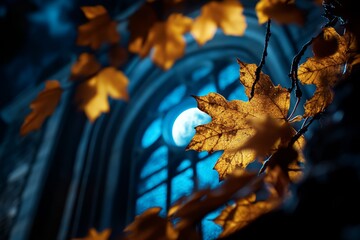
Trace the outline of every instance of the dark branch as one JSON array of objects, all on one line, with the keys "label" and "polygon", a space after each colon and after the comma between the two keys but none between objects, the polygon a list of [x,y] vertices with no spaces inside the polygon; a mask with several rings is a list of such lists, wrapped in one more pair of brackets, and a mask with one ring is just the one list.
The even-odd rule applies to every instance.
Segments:
[{"label": "dark branch", "polygon": [[[316,35],[316,36],[311,38],[308,42],[303,45],[301,49],[295,57],[293,58],[289,75],[290,79],[291,77],[292,85],[290,89],[289,88],[290,93],[294,88],[295,86],[296,90],[296,97],[301,98],[302,94],[301,90],[299,88],[298,77],[297,73],[299,64],[302,57],[305,53],[307,49],[317,37],[319,37],[322,33],[323,35],[323,30],[321,32]],[[327,23],[326,23],[322,29],[326,28],[327,27],[333,26],[336,24],[337,20],[336,18],[334,19],[333,19]]]},{"label": "dark branch", "polygon": [[289,122],[290,120],[293,116],[295,113],[298,106],[300,102],[300,98],[297,98],[297,100],[293,109],[291,113],[287,119]]},{"label": "dark branch", "polygon": [[297,133],[293,136],[288,145],[288,147],[291,147],[302,135],[306,133],[309,127],[313,122],[315,120],[319,119],[321,115],[321,113],[319,113],[315,115],[307,122],[308,119],[305,120],[307,123],[302,126]]},{"label": "dark branch", "polygon": [[[291,115],[290,116],[295,112],[297,108],[302,96],[302,92],[299,86],[298,72],[298,68],[300,61],[302,57],[305,53],[307,49],[312,43],[312,42],[322,34],[323,34],[323,29],[321,32],[316,35],[316,36],[311,38],[308,42],[303,45],[301,49],[295,57],[293,58],[290,72],[288,76],[291,78],[291,82],[292,82],[291,88],[288,89],[290,93],[295,87],[295,93],[297,100]],[[336,17],[325,24],[322,29],[335,25],[337,21]]]},{"label": "dark branch", "polygon": [[260,78],[260,74],[262,70],[262,68],[265,64],[265,60],[267,55],[267,51],[268,45],[270,39],[271,33],[270,28],[271,24],[271,20],[270,18],[267,22],[267,26],[265,40],[264,48],[261,60],[255,72],[256,78],[252,86],[251,93],[249,100],[251,100],[254,95],[255,90],[255,86],[259,80]]},{"label": "dark branch", "polygon": [[289,75],[290,79],[291,77],[292,84],[290,89],[289,90],[290,93],[294,88],[295,86],[296,96],[297,98],[301,98],[302,94],[302,93],[299,87],[299,83],[297,71],[298,71],[298,66],[302,57],[305,53],[309,45],[310,46],[311,45],[315,38],[316,38],[322,34],[324,32],[322,31],[315,37],[311,38],[308,42],[304,44],[299,52],[294,57],[292,61],[291,68]]}]

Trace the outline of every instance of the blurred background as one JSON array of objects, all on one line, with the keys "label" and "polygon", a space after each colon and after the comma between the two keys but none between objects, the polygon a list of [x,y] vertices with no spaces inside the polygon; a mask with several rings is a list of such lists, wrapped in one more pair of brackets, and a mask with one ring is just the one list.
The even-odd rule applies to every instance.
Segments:
[{"label": "blurred background", "polygon": [[[83,48],[76,45],[77,27],[87,21],[79,7],[102,4],[117,23],[121,38],[119,44],[126,48],[129,41],[128,18],[146,1],[142,0],[73,1],[57,0],[6,0],[0,3],[0,28],[3,34],[0,39],[0,61],[1,67],[0,96],[0,239],[57,239],[62,240],[85,236],[89,228],[94,227],[100,231],[111,227],[114,236],[120,236],[125,226],[148,207],[161,206],[163,215],[175,200],[196,190],[219,185],[218,176],[213,167],[221,152],[216,152],[210,155],[205,152],[184,151],[195,132],[194,127],[210,121],[210,117],[198,110],[192,95],[203,96],[210,92],[218,92],[229,100],[247,100],[239,80],[239,69],[236,58],[248,63],[259,63],[262,55],[266,25],[259,25],[254,8],[256,1],[241,1],[245,8],[244,12],[248,26],[243,37],[226,36],[219,28],[214,38],[202,46],[198,45],[190,34],[186,34],[186,53],[167,71],[156,66],[149,57],[141,58],[131,53],[121,69],[129,79],[129,101],[110,100],[111,110],[92,123],[86,117],[73,103],[74,88],[69,82],[69,74],[72,65]],[[313,37],[323,23],[320,17],[322,9],[309,0],[300,2],[307,13],[305,26],[293,24],[280,25],[273,21],[271,27],[272,36],[269,44],[268,55],[263,71],[275,81],[285,87],[292,86],[288,76],[292,59],[306,41]],[[55,112],[40,129],[25,136],[19,136],[20,127],[25,117],[30,111],[29,104],[44,87],[44,80],[55,79],[67,87]],[[208,215],[199,227],[204,239],[214,239],[222,229],[211,221],[215,216],[215,212]],[[191,17],[199,16],[202,1],[184,1],[181,10]]]}]

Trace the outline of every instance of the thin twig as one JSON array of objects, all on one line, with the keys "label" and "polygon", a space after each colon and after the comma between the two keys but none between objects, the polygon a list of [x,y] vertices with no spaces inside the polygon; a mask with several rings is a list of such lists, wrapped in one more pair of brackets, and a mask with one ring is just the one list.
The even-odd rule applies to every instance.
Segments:
[{"label": "thin twig", "polygon": [[290,93],[295,87],[295,89],[297,98],[301,98],[302,94],[302,93],[299,87],[299,83],[297,71],[298,71],[298,66],[302,57],[305,53],[309,45],[310,46],[311,45],[315,38],[316,38],[322,34],[323,32],[322,30],[316,37],[312,37],[308,42],[304,44],[299,52],[294,57],[292,61],[291,68],[290,72],[288,76],[291,78],[292,84],[290,89],[288,89]]},{"label": "thin twig", "polygon": [[330,20],[322,27],[322,31],[319,32],[316,36],[311,38],[308,42],[303,45],[301,49],[298,53],[299,54],[295,55],[292,61],[291,68],[289,75],[288,75],[291,79],[291,84],[292,82],[291,88],[288,89],[290,93],[295,87],[295,93],[297,100],[293,110],[288,119],[290,119],[295,112],[300,102],[302,96],[302,92],[299,85],[298,72],[298,67],[302,57],[305,53],[307,49],[312,43],[315,39],[319,37],[324,32],[324,28],[330,27],[335,25],[338,19],[334,18],[335,19]]},{"label": "thin twig", "polygon": [[306,117],[302,124],[301,128],[303,128],[306,124],[308,121],[310,117]]},{"label": "thin twig", "polygon": [[261,60],[257,68],[255,73],[256,77],[255,81],[253,83],[251,91],[251,95],[250,95],[249,99],[250,101],[253,97],[255,92],[255,86],[260,79],[260,75],[262,70],[262,68],[265,64],[265,60],[267,55],[267,51],[268,45],[270,39],[271,33],[270,29],[271,23],[271,19],[269,18],[267,22],[267,27],[266,31],[265,42]]},{"label": "thin twig", "polygon": [[300,102],[300,98],[297,98],[297,100],[293,109],[291,113],[287,119],[288,121],[292,118],[295,113],[298,106]]},{"label": "thin twig", "polygon": [[308,121],[308,117],[307,119],[305,119],[306,124],[303,124],[303,125],[292,138],[289,143],[288,145],[289,147],[293,145],[302,135],[306,133],[309,127],[313,122],[315,120],[319,119],[321,115],[321,113],[319,113],[315,115]]},{"label": "thin twig", "polygon": [[300,61],[302,57],[305,53],[307,49],[317,37],[323,34],[323,29],[321,32],[316,35],[316,36],[311,38],[308,42],[304,44],[299,52],[294,57],[292,61],[290,72],[288,76],[291,78],[291,84],[292,82],[291,88],[287,89],[290,93],[295,87],[295,95],[297,99],[296,103],[294,107],[290,116],[295,113],[296,110],[300,102],[302,96],[302,92],[299,85],[298,72],[298,68]]},{"label": "thin twig", "polygon": [[259,171],[258,170],[258,175],[260,175],[265,171],[267,167],[270,163],[270,158],[271,160],[272,155],[266,159],[263,163]]},{"label": "thin twig", "polygon": [[[298,66],[302,57],[305,53],[307,49],[312,43],[312,42],[322,34],[324,30],[321,30],[316,36],[311,38],[308,42],[303,45],[301,49],[298,53],[299,54],[295,55],[292,61],[291,68],[289,75],[292,81],[292,85],[290,89],[289,88],[290,93],[294,88],[295,86],[296,90],[296,97],[301,97],[302,93],[300,89],[299,90],[298,80],[297,69],[298,71]],[[337,19],[333,19],[324,25],[323,29],[327,27],[332,26],[337,23]]]},{"label": "thin twig", "polygon": [[[306,118],[303,123],[301,127],[297,132],[291,139],[288,144],[286,148],[289,149],[291,149],[292,148],[294,143],[305,133],[306,133],[308,129],[313,122],[315,120],[319,119],[321,114],[322,113],[318,113],[310,119],[309,117]],[[272,154],[264,161],[259,171],[258,170],[258,175],[260,175],[265,172],[266,168],[268,167],[270,163],[274,161],[273,158],[274,154]]]}]

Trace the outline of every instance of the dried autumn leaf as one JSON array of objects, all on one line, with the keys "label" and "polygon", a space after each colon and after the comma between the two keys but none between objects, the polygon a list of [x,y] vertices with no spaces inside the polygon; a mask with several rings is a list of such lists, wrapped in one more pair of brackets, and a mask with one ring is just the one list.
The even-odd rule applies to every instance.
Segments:
[{"label": "dried autumn leaf", "polygon": [[89,46],[94,49],[99,49],[103,43],[117,44],[120,39],[119,35],[116,28],[117,24],[115,21],[112,21],[106,9],[101,5],[95,6],[85,6],[81,7],[81,9],[85,15],[89,22],[81,25],[78,28],[77,44],[81,46]]},{"label": "dried autumn leaf", "polygon": [[158,207],[150,208],[140,215],[136,216],[134,221],[125,228],[125,235],[124,239],[129,240],[133,240],[162,239],[166,240],[175,239],[189,239],[200,240],[201,238],[196,229],[197,224],[208,214],[214,210],[222,206],[232,199],[235,200],[246,197],[259,189],[264,184],[264,176],[258,176],[256,172],[252,172],[241,169],[236,169],[220,186],[214,189],[205,189],[195,192],[189,196],[184,196],[174,203],[169,210],[166,218],[160,217],[159,214],[161,208]]},{"label": "dried autumn leaf", "polygon": [[111,229],[106,229],[101,232],[98,232],[95,228],[91,228],[89,231],[87,236],[83,238],[76,238],[72,240],[108,240],[110,236],[111,232]]},{"label": "dried autumn leaf", "polygon": [[172,218],[180,218],[175,228],[182,231],[192,226],[201,221],[206,215],[229,201],[233,197],[245,196],[256,190],[262,180],[262,177],[258,177],[256,172],[250,172],[243,169],[236,169],[223,183],[222,185],[214,189],[205,189],[194,193],[188,197],[182,198],[175,202],[168,212],[168,216]]},{"label": "dried autumn leaf", "polygon": [[298,181],[302,176],[302,165],[305,161],[302,153],[305,145],[305,140],[303,136],[300,136],[298,140],[293,144],[289,144],[296,133],[295,129],[290,124],[288,121],[278,120],[274,119],[267,115],[262,118],[249,120],[249,124],[254,128],[255,132],[253,136],[249,137],[245,143],[239,148],[234,151],[242,151],[245,149],[253,149],[255,152],[255,158],[263,160],[270,152],[272,155],[264,163],[263,167],[260,171],[260,173],[268,167],[272,168],[275,166],[280,166],[281,168],[292,182]]},{"label": "dried autumn leaf", "polygon": [[71,75],[70,79],[74,80],[77,79],[83,79],[95,74],[101,69],[101,65],[97,62],[94,55],[92,54],[86,53],[82,53],[78,58],[78,59],[72,66],[71,71]]},{"label": "dried autumn leaf", "polygon": [[148,0],[146,1],[151,3],[154,2],[163,2],[163,4],[169,4],[167,3],[171,4],[175,4],[180,3],[185,1],[187,0],[165,0],[167,1],[159,0]]},{"label": "dried autumn leaf", "polygon": [[[287,89],[278,86],[274,86],[268,75],[260,72],[260,79],[255,86],[255,93],[253,98],[248,102],[237,100],[228,102],[224,97],[216,93],[211,93],[205,96],[199,97],[195,97],[198,104],[198,108],[211,116],[212,120],[210,123],[202,125],[196,127],[196,133],[187,147],[187,149],[192,149],[198,151],[207,151],[209,152],[225,150],[217,162],[214,168],[218,171],[220,179],[222,179],[236,168],[244,168],[250,163],[254,161],[256,156],[255,152],[251,149],[245,149],[237,152],[255,133],[254,127],[249,124],[249,120],[263,117],[268,115],[283,122],[286,122],[287,115],[290,104],[290,95]],[[252,86],[256,78],[255,72],[257,67],[255,64],[248,64],[238,61],[240,65],[240,81],[245,87],[247,96],[250,97]]]},{"label": "dried autumn leaf", "polygon": [[294,0],[260,0],[256,5],[255,9],[258,19],[259,24],[262,24],[266,22],[270,19],[273,19],[279,23],[284,24],[295,23],[299,25],[303,25],[305,21],[305,12],[297,7]]},{"label": "dried autumn leaf", "polygon": [[124,230],[126,234],[125,239],[128,240],[150,240],[157,239],[162,240],[160,239],[167,240],[178,239],[178,233],[173,227],[170,221],[159,216],[159,212],[160,212],[162,208],[156,207],[148,209],[140,215],[136,216],[134,221],[127,226]]},{"label": "dried autumn leaf", "polygon": [[[292,182],[296,182],[300,180],[302,178],[304,165],[306,163],[304,154],[303,153],[304,148],[306,143],[305,137],[304,136],[300,136],[292,145],[288,145],[283,152],[281,152],[282,148],[279,148],[275,154],[273,155],[279,154],[279,156],[275,156],[273,157],[278,157],[286,160],[283,166],[287,166],[287,172],[289,177]],[[292,136],[294,136],[297,132],[296,130],[292,128],[293,133]],[[279,160],[278,162],[283,162],[283,160]]]},{"label": "dried autumn leaf", "polygon": [[204,5],[201,9],[201,14],[195,19],[191,30],[191,34],[192,34],[199,45],[202,45],[213,38],[215,34],[218,27],[221,28],[226,35],[242,36],[244,33],[247,26],[246,20],[243,14],[243,7],[238,0],[225,0],[220,2],[212,1]]},{"label": "dried autumn leaf", "polygon": [[[269,192],[269,200],[273,200],[278,199],[279,202],[282,201],[291,194],[290,190],[290,186],[291,180],[288,175],[287,171],[283,171],[285,170],[279,165],[277,164],[271,167],[272,168],[267,169],[265,178],[264,179],[266,185],[267,183],[267,189]],[[293,152],[296,154],[296,151]]]},{"label": "dried autumn leaf", "polygon": [[256,156],[261,158],[266,156],[270,152],[274,151],[274,150],[279,148],[280,144],[284,142],[289,142],[293,132],[289,122],[275,119],[267,115],[259,118],[249,120],[249,123],[255,131],[254,135],[245,142],[237,151],[245,149],[253,149]]},{"label": "dried autumn leaf", "polygon": [[223,209],[219,216],[214,219],[214,222],[222,227],[224,231],[220,234],[219,238],[225,237],[244,227],[262,215],[279,207],[286,197],[290,195],[289,187],[290,179],[280,166],[276,165],[268,169],[267,169],[263,178],[263,189],[268,195],[258,198],[255,191],[251,194],[236,201],[234,204],[230,205]]},{"label": "dried autumn leaf", "polygon": [[223,210],[219,216],[215,218],[214,222],[223,228],[223,230],[219,236],[219,238],[225,237],[244,227],[256,219],[260,216],[278,207],[280,203],[278,199],[263,201],[254,201],[254,195],[250,195],[249,197],[240,200],[233,204],[228,206]]},{"label": "dried autumn leaf", "polygon": [[153,26],[157,20],[157,17],[153,7],[149,4],[145,3],[129,18],[129,23],[128,28],[130,32],[130,39],[128,48],[130,52],[136,53],[140,54],[148,37],[149,31]]},{"label": "dried autumn leaf", "polygon": [[88,118],[92,122],[94,121],[101,115],[99,114],[109,112],[110,108],[108,100],[108,97],[112,97],[114,99],[119,99],[128,100],[128,96],[127,91],[128,80],[126,76],[120,71],[113,67],[106,67],[99,72],[88,80],[80,84],[77,88],[76,93],[75,100],[78,104],[79,108],[85,112]]},{"label": "dried autumn leaf", "polygon": [[[333,27],[323,28],[323,34],[318,37],[315,41],[316,45],[314,50],[315,56],[307,59],[304,63],[299,66],[298,75],[299,80],[304,84],[316,84],[316,90],[313,96],[306,101],[304,117],[313,116],[323,111],[333,100],[333,88],[339,80],[341,80],[344,75],[345,64],[348,72],[350,71],[356,55],[354,50],[355,44],[355,40],[350,34],[346,34],[343,36],[339,35]],[[337,44],[336,48],[333,46],[331,51],[327,50],[329,52],[320,51],[319,46],[319,42],[325,45],[327,41],[336,42]],[[320,52],[325,54],[318,54]]]},{"label": "dried autumn leaf", "polygon": [[330,56],[334,54],[338,51],[339,45],[340,37],[336,32],[334,29],[324,29],[319,36],[318,36],[313,40],[312,45],[312,51],[314,55],[315,58],[319,59]]},{"label": "dried autumn leaf", "polygon": [[128,100],[127,88],[128,84],[128,79],[124,73],[113,67],[108,67],[101,69],[100,66],[92,55],[88,54],[82,54],[72,68],[72,79],[82,79],[82,82],[77,87],[75,97],[75,101],[80,109],[84,111],[91,122],[95,121],[99,117],[101,113],[110,111],[109,101],[108,98]]},{"label": "dried autumn leaf", "polygon": [[116,45],[112,47],[111,48],[109,51],[109,61],[111,65],[115,67],[119,67],[127,60],[128,54],[127,50],[124,48],[120,47]]},{"label": "dried autumn leaf", "polygon": [[49,80],[45,82],[45,87],[31,103],[30,107],[32,111],[25,119],[21,127],[20,134],[24,136],[30,132],[36,130],[40,128],[48,116],[49,116],[53,113],[57,106],[60,100],[63,91],[60,84],[57,80]]},{"label": "dried autumn leaf", "polygon": [[192,19],[176,13],[177,14],[171,14],[165,22],[156,22],[150,30],[147,38],[145,43],[141,49],[139,54],[142,58],[150,54],[151,49],[153,49],[152,58],[153,62],[165,70],[171,68],[175,61],[184,55],[186,43],[183,35],[191,29]]}]

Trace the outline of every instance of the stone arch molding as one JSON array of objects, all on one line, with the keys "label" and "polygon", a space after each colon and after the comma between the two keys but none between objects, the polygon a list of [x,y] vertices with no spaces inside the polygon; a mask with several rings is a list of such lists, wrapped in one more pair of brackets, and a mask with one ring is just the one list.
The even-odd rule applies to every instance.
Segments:
[{"label": "stone arch molding", "polygon": [[[59,224],[51,234],[62,240],[81,235],[85,231],[81,226],[95,226],[99,228],[124,226],[133,218],[136,182],[135,174],[139,165],[139,160],[133,161],[137,146],[136,142],[140,137],[142,129],[138,127],[147,118],[151,117],[151,113],[144,114],[147,109],[159,105],[168,92],[180,84],[189,83],[187,77],[198,68],[223,62],[235,61],[239,58],[246,62],[257,64],[260,60],[264,44],[265,30],[265,25],[259,25],[255,13],[247,10],[245,13],[248,25],[245,35],[241,37],[225,36],[219,29],[213,39],[200,48],[190,35],[186,35],[187,44],[185,56],[178,60],[170,70],[164,71],[154,65],[150,58],[143,58],[133,57],[123,70],[130,79],[129,92],[131,100],[127,103],[119,101],[111,101],[111,111],[98,119],[95,123],[91,124],[85,119],[73,115],[69,105],[71,101],[71,93],[66,95],[59,111],[48,122],[41,131],[41,136],[37,136],[36,141],[37,145],[33,147],[33,154],[30,163],[41,172],[29,171],[24,179],[24,190],[16,198],[31,202],[27,205],[21,204],[17,210],[17,218],[13,219],[12,226],[10,233],[11,239],[26,239],[27,234],[31,234],[32,223],[35,219],[41,223],[46,221],[45,217],[38,214],[40,201],[40,196],[47,194],[47,188],[43,185],[56,170],[54,158],[59,155],[67,159],[61,164],[70,166],[63,168],[69,178],[67,183],[62,186],[64,190],[58,193],[63,195],[61,206],[63,211],[56,215]],[[271,27],[272,34],[264,71],[276,81],[284,86],[291,86],[287,75],[293,57],[299,50],[304,42],[311,38],[314,32],[319,28],[318,21],[310,18],[307,21],[312,23],[303,28],[296,26],[281,26],[273,23]],[[30,90],[26,96],[1,112],[2,119],[10,125],[12,120],[11,114],[25,108],[33,95]],[[69,66],[54,74],[64,81]],[[66,146],[68,141],[76,136],[75,147]],[[71,127],[82,125],[78,130],[72,132]],[[58,145],[64,145],[64,149],[59,149]],[[20,120],[23,114],[17,114]],[[61,120],[68,124],[60,124]],[[72,126],[71,122],[77,123]]]}]

